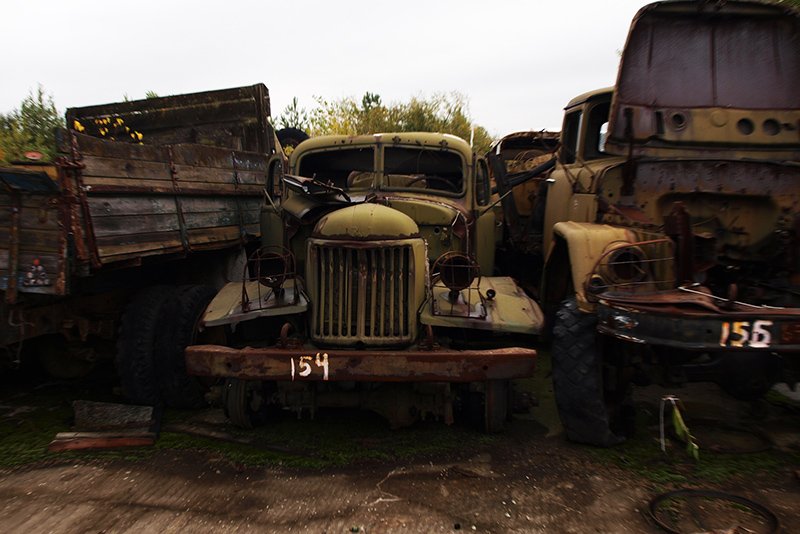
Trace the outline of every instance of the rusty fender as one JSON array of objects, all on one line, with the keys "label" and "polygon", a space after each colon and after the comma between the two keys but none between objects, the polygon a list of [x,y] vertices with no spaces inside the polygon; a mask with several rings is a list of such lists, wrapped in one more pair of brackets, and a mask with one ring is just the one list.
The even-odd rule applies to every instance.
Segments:
[{"label": "rusty fender", "polygon": [[236,349],[214,345],[189,346],[185,353],[187,371],[190,375],[260,380],[290,381],[295,380],[322,381],[405,382],[464,382],[531,377],[535,370],[536,350],[519,348],[462,351],[454,350],[416,351],[410,350],[382,351],[330,350],[314,348],[250,348]]}]

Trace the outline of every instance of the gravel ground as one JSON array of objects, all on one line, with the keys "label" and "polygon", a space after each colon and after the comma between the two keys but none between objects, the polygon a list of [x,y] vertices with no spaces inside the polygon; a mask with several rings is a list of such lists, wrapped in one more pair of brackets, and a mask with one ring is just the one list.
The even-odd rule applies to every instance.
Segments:
[{"label": "gravel ground", "polygon": [[[797,477],[798,419],[796,412],[771,405],[761,410],[759,428],[769,434],[769,451],[758,453],[724,454],[725,440],[736,439],[722,433],[706,432],[706,444],[701,444],[701,463],[693,463],[673,441],[665,455],[659,451],[657,425],[652,425],[660,391],[646,391],[639,411],[650,414],[635,439],[620,447],[604,451],[571,444],[563,440],[549,393],[538,383],[521,386],[539,388],[540,405],[529,415],[519,416],[504,435],[485,439],[465,429],[447,444],[407,454],[384,448],[379,456],[370,453],[397,438],[436,441],[445,428],[432,423],[421,430],[389,431],[381,421],[346,412],[323,413],[316,421],[285,422],[290,433],[304,431],[303,438],[286,438],[283,449],[309,444],[303,453],[321,456],[328,443],[350,454],[344,461],[315,467],[296,466],[279,459],[258,466],[226,450],[190,446],[104,455],[54,455],[0,470],[0,523],[4,532],[32,534],[42,532],[381,532],[598,532],[621,533],[661,532],[644,514],[649,500],[660,492],[680,487],[710,487],[739,494],[765,504],[779,517],[785,532],[800,532],[800,482]],[[688,414],[741,424],[748,407],[720,396],[713,388],[680,391]],[[0,421],[15,422],[8,440],[27,439],[32,407],[25,405],[37,395],[20,391],[47,392],[47,386],[24,387],[6,382],[0,392]],[[215,426],[222,434],[231,431],[217,409],[186,416],[186,422]],[[718,513],[716,528],[732,527],[731,517]],[[355,437],[349,441],[331,428],[351,428]],[[43,392],[36,403],[57,402]],[[75,385],[74,396],[86,396],[86,391]],[[60,395],[73,391],[61,384]],[[740,439],[738,444],[747,447],[750,441]]]}]

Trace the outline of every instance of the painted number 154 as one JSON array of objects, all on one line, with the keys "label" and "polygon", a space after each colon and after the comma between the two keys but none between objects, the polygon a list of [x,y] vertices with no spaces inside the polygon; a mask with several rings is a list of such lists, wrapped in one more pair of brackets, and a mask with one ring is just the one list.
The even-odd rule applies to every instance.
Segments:
[{"label": "painted number 154", "polygon": [[772,335],[770,329],[773,325],[773,321],[761,320],[751,322],[747,321],[729,322],[722,322],[720,339],[719,344],[724,347],[740,347],[765,348],[770,346]]},{"label": "painted number 154", "polygon": [[295,358],[290,358],[291,366],[291,376],[293,382],[298,377],[304,378],[310,376],[314,368],[321,369],[324,381],[329,380],[329,366],[327,353],[316,353],[316,356],[299,356],[296,363]]}]

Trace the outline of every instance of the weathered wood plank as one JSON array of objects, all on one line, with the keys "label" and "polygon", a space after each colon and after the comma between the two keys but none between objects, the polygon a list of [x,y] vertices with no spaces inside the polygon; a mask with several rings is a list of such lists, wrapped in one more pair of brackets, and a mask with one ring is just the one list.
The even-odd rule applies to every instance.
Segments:
[{"label": "weathered wood plank", "polygon": [[240,230],[238,225],[234,226],[209,228],[201,228],[189,229],[187,232],[188,240],[192,245],[225,242],[229,242],[234,243],[240,240]]},{"label": "weathered wood plank", "polygon": [[146,216],[164,214],[172,214],[177,216],[176,203],[174,198],[167,196],[145,195],[111,196],[105,195],[89,196],[87,200],[93,218],[128,215]]},{"label": "weathered wood plank", "polygon": [[[23,208],[38,209],[56,209],[61,197],[53,195],[25,194],[20,196],[20,205]],[[14,205],[12,200],[9,195],[0,194],[0,209],[5,210],[10,209]]]},{"label": "weathered wood plank", "polygon": [[101,263],[107,264],[132,258],[183,252],[184,249],[178,231],[168,235],[162,235],[160,240],[151,235],[136,235],[128,236],[124,242],[115,236],[104,238],[99,238],[97,242],[99,256]]},{"label": "weathered wood plank", "polygon": [[[19,251],[42,252],[56,252],[60,249],[61,232],[57,230],[26,228],[19,230]],[[7,245],[10,241],[11,233],[9,228],[0,226],[0,248],[6,249]]]},{"label": "weathered wood plank", "polygon": [[[19,213],[18,224],[19,228],[38,229],[48,229],[59,230],[60,218],[60,213],[56,210],[48,208],[43,209],[29,208],[22,208]],[[11,208],[4,209],[0,206],[0,227],[8,229],[11,225],[11,218],[12,212]]]},{"label": "weathered wood plank", "polygon": [[141,161],[168,161],[163,155],[165,150],[159,146],[113,141],[96,138],[88,135],[72,132],[76,140],[78,152],[83,156],[97,156],[110,158],[127,159]]},{"label": "weathered wood plank", "polygon": [[169,232],[178,231],[180,227],[179,221],[177,215],[173,214],[152,214],[145,217],[135,214],[115,216],[98,217],[93,219],[94,232],[97,239],[104,237],[115,236],[126,236],[130,234],[156,234],[164,232]]},{"label": "weathered wood plank", "polygon": [[267,173],[268,157],[263,154],[239,151],[200,145],[183,144],[172,146],[173,161],[176,165],[205,168],[215,168]]},{"label": "weathered wood plank", "polygon": [[201,168],[193,166],[180,165],[176,165],[176,179],[179,184],[190,183],[224,184],[233,187],[236,182],[235,179],[234,170],[228,169],[208,168],[210,167]]},{"label": "weathered wood plank", "polygon": [[58,452],[80,450],[88,450],[130,447],[152,446],[155,442],[154,436],[139,436],[105,437],[97,436],[95,437],[80,437],[56,439],[51,442],[48,447],[48,451],[53,452]]},{"label": "weathered wood plank", "polygon": [[134,129],[140,129],[146,132],[172,129],[190,124],[200,125],[211,124],[218,128],[220,124],[220,116],[225,118],[224,124],[237,124],[241,127],[243,123],[254,121],[255,104],[251,99],[227,102],[222,101],[202,105],[182,106],[171,109],[167,107],[148,110],[144,107],[148,101],[138,101],[130,102],[140,108],[127,111],[122,108],[124,103],[87,108],[72,108],[71,112],[78,111],[82,112],[76,117],[90,125],[94,117],[106,116],[123,118],[125,124]]},{"label": "weathered wood plank", "polygon": [[118,178],[130,178],[146,180],[171,180],[169,164],[164,161],[152,161],[101,157],[97,156],[83,158],[82,162],[85,166],[81,173],[84,178],[91,176]]},{"label": "weathered wood plank", "polygon": [[[175,194],[175,190],[172,182],[163,180],[142,180],[104,177],[86,177],[83,182],[88,188],[89,196],[103,194],[109,195],[130,194]],[[186,182],[179,185],[181,195],[228,196],[244,196],[263,197],[263,185],[241,185],[236,187],[232,184],[222,187],[215,184],[207,184]]]},{"label": "weathered wood plank", "polygon": [[252,171],[228,169],[223,169],[201,168],[190,166],[176,165],[176,178],[180,185],[187,182],[218,184],[236,184],[238,179],[238,184],[247,184],[264,186],[266,182],[266,173],[258,171]]},{"label": "weathered wood plank", "polygon": [[[91,188],[98,186],[111,186],[116,188],[121,192],[128,190],[144,189],[161,190],[173,192],[174,188],[172,182],[168,177],[164,180],[146,180],[122,178],[115,177],[85,176],[83,179],[84,186]],[[90,188],[89,194],[93,193]]]}]

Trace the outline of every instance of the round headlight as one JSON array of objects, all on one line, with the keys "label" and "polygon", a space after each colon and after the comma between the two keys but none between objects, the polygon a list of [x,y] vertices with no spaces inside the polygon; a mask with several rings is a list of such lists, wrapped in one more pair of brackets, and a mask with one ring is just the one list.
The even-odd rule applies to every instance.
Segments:
[{"label": "round headlight", "polygon": [[479,267],[472,258],[462,253],[452,251],[445,253],[438,258],[434,264],[433,271],[439,273],[441,282],[452,291],[460,291],[470,286],[479,273]]},{"label": "round headlight", "polygon": [[647,274],[645,263],[646,257],[641,248],[633,246],[623,247],[613,251],[608,257],[607,268],[608,275],[612,283],[619,284],[640,282],[646,278]]},{"label": "round headlight", "polygon": [[290,251],[282,247],[270,246],[272,247],[262,247],[250,256],[250,266],[252,278],[256,279],[261,284],[274,290],[278,289],[282,286],[286,279],[294,276],[294,258]]}]

